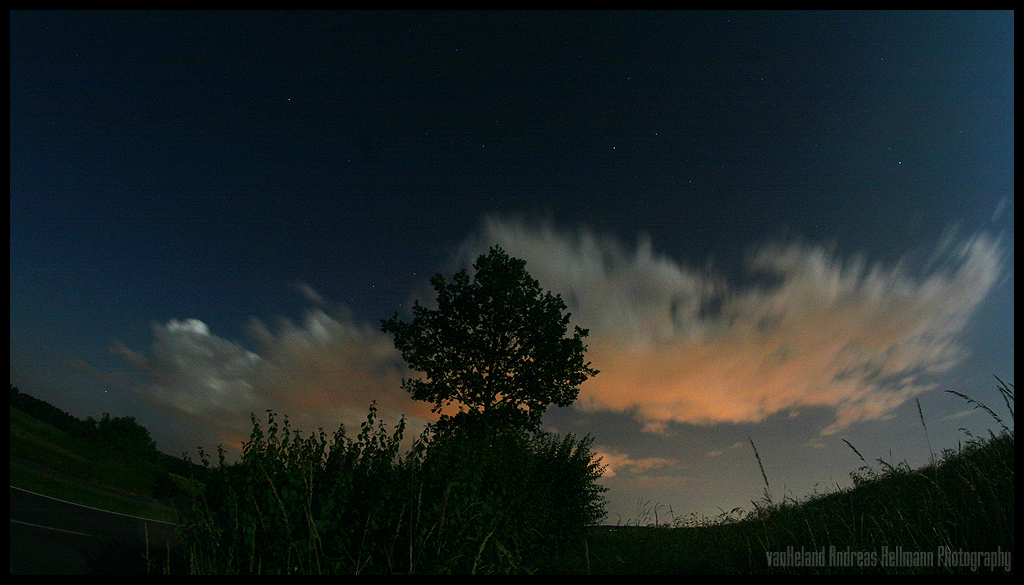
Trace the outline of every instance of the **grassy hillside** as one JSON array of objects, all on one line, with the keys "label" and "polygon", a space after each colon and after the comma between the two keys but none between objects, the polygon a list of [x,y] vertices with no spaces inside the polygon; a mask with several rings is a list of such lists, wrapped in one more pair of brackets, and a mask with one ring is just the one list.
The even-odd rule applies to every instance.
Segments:
[{"label": "grassy hillside", "polygon": [[[992,415],[1001,430],[984,438],[970,436],[958,450],[946,450],[935,463],[914,471],[905,463],[867,462],[851,474],[855,484],[851,489],[813,496],[803,501],[760,501],[749,515],[724,516],[711,526],[691,526],[684,522],[595,531],[556,572],[603,574],[794,574],[1013,574],[1014,540],[1014,432],[991,409],[961,395],[965,400]],[[1013,385],[1000,387],[1013,422]]]},{"label": "grassy hillside", "polygon": [[43,402],[18,392],[12,387],[12,405],[10,409],[10,480],[12,486],[77,503],[117,512],[166,521],[176,521],[178,517],[173,502],[186,497],[189,484],[182,475],[189,466],[186,462],[155,451],[140,454],[129,449],[130,456],[124,456],[124,450],[112,447],[109,437],[88,430],[100,425],[86,424],[93,421],[79,421]]},{"label": "grassy hillside", "polygon": [[868,574],[1007,574],[1013,572],[1014,530],[1014,434],[1005,433],[950,453],[938,464],[912,471],[905,465],[880,464],[880,468],[865,467],[857,485],[851,489],[813,497],[805,501],[761,502],[748,516],[728,518],[708,527],[666,523],[659,526],[596,530],[573,558],[553,572],[604,574],[747,574],[751,573]]}]

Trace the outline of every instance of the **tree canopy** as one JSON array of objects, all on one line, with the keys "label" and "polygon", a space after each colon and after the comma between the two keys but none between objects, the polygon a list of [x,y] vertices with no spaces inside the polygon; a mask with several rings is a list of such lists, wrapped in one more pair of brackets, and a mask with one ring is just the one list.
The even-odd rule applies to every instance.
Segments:
[{"label": "tree canopy", "polygon": [[450,283],[439,273],[430,281],[437,294],[437,309],[414,303],[411,322],[400,321],[397,311],[391,319],[382,319],[382,331],[394,334],[394,344],[411,369],[423,373],[423,378],[404,379],[402,385],[415,399],[433,403],[434,413],[453,403],[459,403],[459,413],[454,416],[442,415],[441,424],[473,418],[483,421],[485,425],[536,429],[549,405],[568,406],[576,400],[581,382],[598,373],[584,358],[586,347],[583,341],[589,331],[576,326],[567,336],[570,316],[561,297],[542,290],[539,283],[526,272],[524,260],[509,257],[500,247],[494,246],[474,263],[475,274],[472,280],[465,269],[453,275]]}]

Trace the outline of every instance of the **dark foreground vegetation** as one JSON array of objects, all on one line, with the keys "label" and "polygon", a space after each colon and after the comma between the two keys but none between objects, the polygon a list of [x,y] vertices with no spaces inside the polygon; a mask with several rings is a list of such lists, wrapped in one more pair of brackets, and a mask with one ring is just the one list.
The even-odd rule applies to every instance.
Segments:
[{"label": "dark foreground vegetation", "polygon": [[198,573],[345,573],[368,574],[423,573],[522,573],[553,565],[586,536],[585,529],[603,518],[603,488],[594,483],[602,471],[589,449],[590,440],[505,429],[498,432],[464,427],[423,434],[404,455],[399,452],[404,425],[389,433],[371,409],[356,438],[347,437],[343,426],[329,439],[324,432],[304,438],[269,414],[266,429],[254,418],[254,430],[239,462],[210,468],[206,488],[187,518],[185,535],[191,568]]},{"label": "dark foreground vegetation", "polygon": [[[767,494],[748,514],[735,510],[711,523],[697,523],[681,518],[655,525],[592,532],[573,562],[560,567],[559,571],[598,574],[986,574],[1004,575],[1014,573],[1014,473],[1013,386],[1001,382],[999,387],[1010,415],[1009,426],[990,408],[956,392],[951,392],[990,414],[1000,429],[986,437],[967,436],[958,449],[945,450],[934,463],[914,471],[905,463],[867,462],[852,474],[853,488],[815,496],[802,501],[773,502]],[[647,507],[644,522],[652,508]]]},{"label": "dark foreground vegetation", "polygon": [[[323,435],[302,439],[270,418],[266,430],[254,420],[253,436],[240,463],[214,468],[203,499],[193,513],[186,539],[191,570],[201,573],[362,573],[720,574],[781,573],[902,574],[1005,574],[1013,572],[1014,532],[1014,430],[997,418],[1001,431],[983,438],[968,435],[959,449],[944,451],[935,463],[918,470],[880,460],[851,473],[855,487],[798,501],[773,502],[767,495],[749,513],[737,512],[700,525],[682,519],[646,526],[596,527],[602,516],[600,491],[593,482],[599,469],[590,457],[588,440],[509,434],[485,446],[463,437],[451,442],[418,442],[411,452],[399,457],[400,428],[390,435],[377,423],[372,410],[358,437],[348,441],[340,431],[330,443]],[[1001,385],[1012,417],[1013,388]]]},{"label": "dark foreground vegetation", "polygon": [[[265,425],[256,421],[244,458],[233,464],[199,466],[177,459],[174,468],[203,486],[190,499],[177,487],[165,506],[175,505],[183,527],[179,546],[169,551],[122,550],[111,554],[110,571],[126,566],[148,567],[150,573],[232,574],[325,573],[755,574],[759,573],[908,574],[1012,574],[1014,545],[1014,449],[1012,385],[1000,384],[1011,419],[1006,424],[995,411],[964,398],[992,415],[998,430],[985,437],[966,436],[963,444],[938,456],[934,464],[912,471],[905,463],[867,462],[852,474],[853,488],[775,503],[767,495],[748,512],[736,511],[711,521],[655,516],[651,506],[627,526],[600,526],[602,496],[591,480],[598,469],[590,458],[588,439],[512,434],[495,438],[486,458],[471,441],[439,438],[433,449],[420,440],[410,452],[399,453],[400,428],[387,432],[371,412],[355,438],[343,433],[303,437],[270,415]],[[13,407],[16,393],[12,391],[12,456],[38,450],[40,465],[88,472],[99,484],[135,486],[135,493],[159,494],[165,473],[175,485],[188,485],[182,476],[164,469],[148,476],[104,453],[103,441],[68,440],[68,433],[41,421],[56,416],[73,425],[63,413],[22,393],[17,399],[32,417]],[[22,435],[34,427],[31,440],[17,438]],[[40,436],[54,441],[44,450]],[[78,445],[75,453],[57,445]]]}]

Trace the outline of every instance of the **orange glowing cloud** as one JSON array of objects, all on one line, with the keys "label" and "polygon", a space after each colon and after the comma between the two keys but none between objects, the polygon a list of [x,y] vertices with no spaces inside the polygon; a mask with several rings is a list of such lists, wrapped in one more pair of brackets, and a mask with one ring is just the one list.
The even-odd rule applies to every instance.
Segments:
[{"label": "orange glowing cloud", "polygon": [[914,279],[899,266],[869,265],[857,258],[844,262],[820,247],[797,244],[767,244],[750,255],[749,270],[773,276],[773,285],[729,291],[723,279],[706,271],[687,268],[654,251],[651,243],[643,238],[632,253],[614,239],[585,232],[561,232],[548,225],[530,226],[522,222],[489,219],[477,239],[468,242],[462,252],[463,262],[488,245],[499,244],[510,254],[527,260],[527,270],[546,287],[565,298],[576,324],[590,329],[588,357],[601,373],[583,385],[577,405],[581,410],[632,413],[651,431],[663,431],[669,423],[710,424],[761,421],[772,414],[815,406],[834,410],[836,422],[821,431],[830,434],[858,421],[884,418],[902,403],[931,388],[926,376],[947,371],[966,357],[956,337],[1000,276],[1002,255],[997,242],[984,236],[942,243],[933,272]]}]

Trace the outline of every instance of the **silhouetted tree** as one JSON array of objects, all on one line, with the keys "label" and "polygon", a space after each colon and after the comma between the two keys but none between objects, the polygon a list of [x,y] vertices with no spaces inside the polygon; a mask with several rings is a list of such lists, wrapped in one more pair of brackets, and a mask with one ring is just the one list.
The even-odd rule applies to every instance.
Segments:
[{"label": "silhouetted tree", "polygon": [[400,320],[397,313],[391,318],[382,320],[382,331],[394,334],[395,345],[411,369],[425,374],[425,379],[404,379],[402,385],[415,399],[434,403],[433,412],[439,412],[446,404],[459,403],[460,412],[454,417],[442,416],[441,427],[455,422],[481,424],[488,428],[505,427],[535,430],[548,405],[568,406],[577,399],[580,384],[597,373],[584,359],[586,330],[576,326],[571,336],[567,335],[570,314],[561,297],[542,290],[538,282],[527,273],[524,260],[509,257],[500,247],[492,247],[488,254],[480,256],[474,264],[475,274],[472,282],[465,269],[454,275],[450,284],[440,273],[430,281],[437,294],[437,309],[430,309],[415,302],[411,323]]},{"label": "silhouetted tree", "polygon": [[148,430],[137,422],[134,417],[111,417],[109,413],[104,413],[98,422],[91,417],[87,418],[86,423],[93,428],[93,437],[98,443],[124,461],[157,463],[159,459],[159,452]]}]

